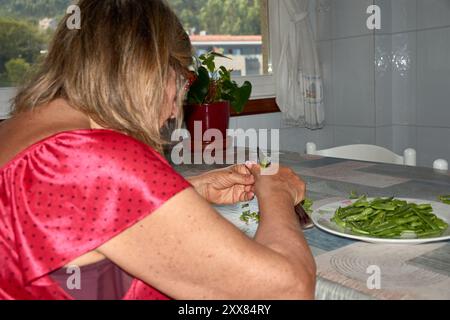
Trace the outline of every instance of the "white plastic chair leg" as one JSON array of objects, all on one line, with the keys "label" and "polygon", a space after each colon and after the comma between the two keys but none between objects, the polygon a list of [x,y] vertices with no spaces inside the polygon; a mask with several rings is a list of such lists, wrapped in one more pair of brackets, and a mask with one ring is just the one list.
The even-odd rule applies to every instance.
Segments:
[{"label": "white plastic chair leg", "polygon": [[404,151],[404,159],[405,165],[410,166],[417,166],[417,153],[415,149],[409,148]]},{"label": "white plastic chair leg", "polygon": [[307,149],[306,151],[308,155],[314,155],[316,153],[317,149],[317,147],[315,143],[310,142],[308,143],[307,144],[306,149]]}]

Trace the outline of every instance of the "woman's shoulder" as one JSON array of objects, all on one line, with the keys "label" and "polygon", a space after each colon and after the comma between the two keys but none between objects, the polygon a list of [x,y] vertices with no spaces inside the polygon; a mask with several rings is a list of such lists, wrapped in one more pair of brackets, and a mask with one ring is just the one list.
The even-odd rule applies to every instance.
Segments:
[{"label": "woman's shoulder", "polygon": [[[114,130],[106,129],[81,129],[57,133],[43,144],[54,145],[61,148],[66,152],[84,153],[87,152],[92,156],[96,156],[101,158],[108,155],[110,160],[130,160],[136,163],[140,157],[154,158],[156,160],[166,161],[161,155],[151,147],[134,138]],[[123,157],[119,159],[115,157],[119,155]]]},{"label": "woman's shoulder", "polygon": [[31,158],[38,161],[53,158],[61,165],[66,165],[75,161],[75,168],[77,167],[76,163],[80,164],[88,162],[95,162],[131,164],[141,164],[158,163],[161,165],[168,165],[167,161],[157,152],[149,146],[131,137],[117,131],[106,129],[76,129],[54,133],[32,144],[20,152],[3,166],[3,170],[20,162],[29,160]]}]

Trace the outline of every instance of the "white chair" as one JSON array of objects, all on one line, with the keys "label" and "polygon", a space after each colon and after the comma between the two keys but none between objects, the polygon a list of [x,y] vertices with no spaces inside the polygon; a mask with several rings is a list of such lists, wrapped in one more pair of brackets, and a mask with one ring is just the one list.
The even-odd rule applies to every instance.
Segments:
[{"label": "white chair", "polygon": [[317,150],[317,147],[315,143],[309,142],[306,147],[308,155],[315,155],[353,160],[386,163],[402,165],[415,166],[417,165],[417,152],[413,149],[406,149],[403,156],[398,155],[387,149],[373,145],[352,145],[344,146],[323,150]]},{"label": "white chair", "polygon": [[447,161],[443,159],[439,159],[435,161],[434,160],[433,167],[436,170],[444,171],[448,171],[449,169],[449,165],[448,161]]}]

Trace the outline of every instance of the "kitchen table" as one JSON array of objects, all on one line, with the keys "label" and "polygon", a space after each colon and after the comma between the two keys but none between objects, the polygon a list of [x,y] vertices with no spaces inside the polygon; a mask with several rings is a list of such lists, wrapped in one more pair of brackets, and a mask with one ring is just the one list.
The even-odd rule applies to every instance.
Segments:
[{"label": "kitchen table", "polygon": [[[315,228],[305,231],[305,236],[312,250],[316,260],[318,273],[316,294],[318,299],[330,299],[334,300],[355,299],[450,299],[450,242],[443,242],[424,245],[409,246],[401,245],[369,244],[335,236]],[[281,152],[279,158],[282,165],[291,167],[306,181],[308,192],[307,196],[313,200],[315,208],[337,201],[348,199],[350,193],[354,191],[374,197],[390,197],[417,198],[435,202],[439,195],[450,194],[450,172],[439,172],[429,168],[413,167],[310,156],[289,152]],[[175,166],[179,172],[186,176],[196,175],[222,166],[194,165]],[[226,217],[242,230],[243,226],[239,219],[239,209],[233,217]],[[220,213],[228,212],[226,207],[218,207]]]}]

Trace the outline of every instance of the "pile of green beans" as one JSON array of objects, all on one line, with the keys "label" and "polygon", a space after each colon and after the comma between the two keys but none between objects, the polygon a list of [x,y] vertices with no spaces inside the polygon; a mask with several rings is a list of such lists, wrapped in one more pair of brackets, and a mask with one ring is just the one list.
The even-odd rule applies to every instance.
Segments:
[{"label": "pile of green beans", "polygon": [[439,197],[439,199],[442,203],[450,205],[450,195],[443,195]]},{"label": "pile of green beans", "polygon": [[354,234],[378,238],[425,238],[441,236],[449,227],[447,223],[433,214],[433,207],[429,204],[417,204],[393,198],[379,198],[369,201],[366,196],[362,196],[353,204],[347,207],[338,209],[331,221],[335,223],[346,230],[351,230]]}]

